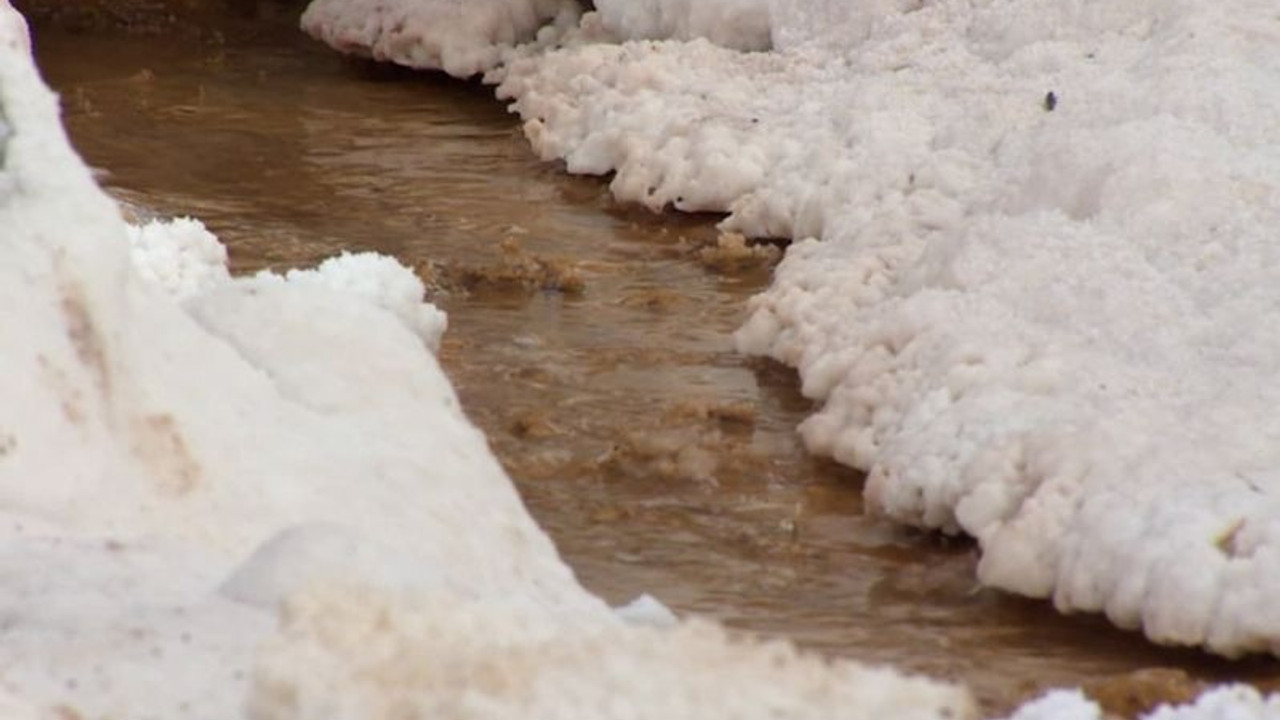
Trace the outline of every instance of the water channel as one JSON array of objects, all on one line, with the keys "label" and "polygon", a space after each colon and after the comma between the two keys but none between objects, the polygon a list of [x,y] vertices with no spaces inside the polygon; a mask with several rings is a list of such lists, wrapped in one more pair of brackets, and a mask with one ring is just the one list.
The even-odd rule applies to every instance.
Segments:
[{"label": "water channel", "polygon": [[743,317],[746,300],[769,281],[768,251],[745,255],[716,251],[715,217],[658,216],[614,203],[599,178],[574,178],[532,156],[513,117],[481,85],[343,60],[284,24],[241,32],[139,37],[75,35],[49,28],[36,32],[37,55],[48,80],[61,92],[72,139],[112,193],[144,214],[199,216],[229,247],[235,272],[308,265],[344,250],[378,250],[420,270],[451,323],[441,355],[472,419],[484,429],[533,513],[589,588],[617,603],[649,591],[680,612],[714,616],[731,626],[791,639],[823,653],[853,656],[968,682],[992,713],[1049,685],[1084,683],[1125,714],[1154,699],[1184,697],[1204,678],[1248,677],[1262,681],[1276,669],[1268,660],[1234,665],[1192,652],[1158,649],[1095,618],[1059,616],[1048,606],[975,587],[973,543],[896,527],[862,514],[858,474],[805,454],[793,431],[812,406],[798,394],[791,370],[734,354],[729,336]]}]

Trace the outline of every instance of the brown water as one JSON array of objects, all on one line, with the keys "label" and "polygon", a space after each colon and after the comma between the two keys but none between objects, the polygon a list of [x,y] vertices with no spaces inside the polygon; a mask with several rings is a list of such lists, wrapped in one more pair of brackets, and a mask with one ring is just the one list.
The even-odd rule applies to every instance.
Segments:
[{"label": "brown water", "polygon": [[1048,685],[1090,683],[1118,709],[1194,690],[1193,677],[1266,679],[1278,669],[1272,660],[1233,665],[1191,652],[1157,649],[1094,618],[1060,618],[1046,605],[975,588],[972,544],[895,527],[862,514],[857,474],[805,455],[792,430],[810,409],[789,370],[734,354],[729,335],[743,317],[744,302],[768,283],[767,265],[709,269],[697,250],[716,241],[712,218],[649,215],[613,204],[600,180],[570,177],[532,157],[513,118],[481,87],[430,76],[352,65],[284,29],[229,43],[36,35],[46,77],[63,93],[68,125],[77,145],[114,194],[161,214],[200,216],[229,246],[236,271],[309,264],[346,249],[388,252],[433,278],[452,323],[441,355],[473,419],[485,430],[533,511],[588,587],[615,602],[649,591],[680,611],[714,615],[731,626],[785,636],[821,652],[885,662],[970,683],[991,711]]}]

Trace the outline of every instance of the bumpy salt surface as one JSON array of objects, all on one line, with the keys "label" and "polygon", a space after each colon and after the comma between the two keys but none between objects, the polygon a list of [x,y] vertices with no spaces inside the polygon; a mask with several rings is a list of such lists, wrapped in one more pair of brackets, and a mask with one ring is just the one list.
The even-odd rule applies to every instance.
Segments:
[{"label": "bumpy salt surface", "polygon": [[570,26],[577,18],[581,8],[576,0],[315,0],[302,15],[302,27],[314,37],[343,52],[422,69],[439,69],[457,77],[466,77],[489,70],[499,63],[505,51],[533,39],[541,26]]},{"label": "bumpy salt surface", "polygon": [[[348,255],[308,272],[230,279],[215,239],[193,221],[130,229],[66,142],[53,97],[33,70],[20,18],[0,1],[0,284],[0,579],[3,583],[0,714],[6,717],[289,718],[411,717],[656,718],[717,716],[730,705],[736,716],[966,718],[973,709],[964,689],[732,639],[710,626],[631,627],[579,586],[527,512],[428,350],[443,328],[443,316],[421,306],[421,285],[392,260]],[[629,613],[658,625],[665,619],[649,602]]]},{"label": "bumpy salt surface", "polygon": [[499,94],[514,99],[532,144],[544,158],[563,158],[571,172],[616,173],[611,185],[617,196],[656,208],[729,211],[724,227],[751,235],[796,237],[768,292],[754,300],[738,346],[797,366],[807,394],[824,405],[801,429],[811,449],[868,471],[869,507],[904,522],[974,535],[984,550],[979,576],[986,584],[1053,600],[1062,611],[1097,611],[1162,643],[1199,644],[1226,655],[1280,648],[1280,518],[1280,423],[1272,409],[1279,400],[1280,325],[1264,320],[1280,303],[1275,236],[1280,222],[1280,19],[1264,1],[1063,3],[1045,0],[840,3],[811,0],[772,15],[777,53],[741,54],[702,42],[610,44],[593,14],[567,49],[520,58],[507,69]]}]

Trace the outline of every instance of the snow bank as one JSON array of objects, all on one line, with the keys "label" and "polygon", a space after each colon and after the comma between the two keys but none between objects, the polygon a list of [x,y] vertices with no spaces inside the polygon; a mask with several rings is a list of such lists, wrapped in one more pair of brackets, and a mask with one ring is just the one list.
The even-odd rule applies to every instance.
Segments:
[{"label": "snow bank", "polygon": [[707,717],[901,719],[967,716],[970,712],[952,688],[921,680],[905,680],[889,670],[872,670],[847,662],[834,663],[797,653],[791,645],[730,638],[718,626],[693,620],[668,631],[644,627],[604,628],[578,624],[556,627],[504,603],[454,603],[440,597],[431,602],[392,601],[343,588],[331,588],[299,599],[286,608],[284,634],[267,652],[252,704],[261,720],[403,716],[422,718],[559,720],[563,718],[652,718],[656,720],[700,720]]},{"label": "snow bank", "polygon": [[[222,250],[201,226],[188,220],[131,230],[72,151],[58,122],[55,98],[36,77],[15,12],[0,0],[0,345],[0,613],[4,617],[0,716],[179,718],[517,717],[654,718],[712,716],[731,705],[739,718],[859,716],[864,707],[902,718],[962,719],[973,715],[965,689],[795,654],[788,646],[751,644],[701,624],[632,628],[581,587],[532,520],[477,429],[468,422],[425,340],[438,336],[444,318],[421,307],[421,286],[390,259],[347,255],[309,272],[229,278]],[[651,602],[628,611],[651,624],[665,620]]]},{"label": "snow bank", "polygon": [[[539,39],[539,45],[553,45],[559,35],[573,27],[587,3],[577,0],[312,0],[302,17],[301,25],[308,34],[341,52],[420,69],[441,70],[458,78],[489,72],[510,57],[512,48]],[[771,47],[770,0],[596,0],[600,26],[618,39],[683,39],[706,38],[723,46],[747,50],[762,50]],[[539,35],[543,28],[554,28],[555,32]]]},{"label": "snow bank", "polygon": [[487,71],[499,63],[505,50],[534,39],[538,30],[545,25],[569,26],[577,19],[580,9],[578,0],[313,0],[302,16],[301,24],[305,31],[339,51],[421,69],[439,69],[457,77],[466,77]]},{"label": "snow bank", "polygon": [[228,269],[226,248],[199,221],[189,218],[178,218],[170,221],[152,220],[140,225],[126,225],[131,251],[131,262],[143,279],[155,285],[170,295],[180,299],[196,295],[230,279]]},{"label": "snow bank", "polygon": [[514,61],[498,91],[525,119],[525,132],[542,158],[563,158],[572,173],[616,173],[611,186],[617,197],[658,208],[727,211],[726,231],[797,238],[738,337],[739,347],[798,367],[807,394],[824,405],[801,429],[810,448],[868,472],[868,507],[905,523],[974,535],[984,550],[979,576],[986,584],[1052,600],[1062,611],[1097,611],[1162,643],[1200,645],[1223,654],[1280,650],[1280,545],[1280,381],[1280,324],[1265,321],[1280,303],[1275,237],[1280,221],[1280,29],[1272,5],[1264,1],[1103,3],[1042,0],[837,3],[812,0],[771,18],[780,52],[742,55],[704,42],[603,44],[594,14],[567,48]]},{"label": "snow bank", "polygon": [[[1280,694],[1264,698],[1252,687],[1236,685],[1216,688],[1205,693],[1194,702],[1180,706],[1161,706],[1142,716],[1142,720],[1234,720],[1259,719],[1274,720],[1280,717]],[[1056,690],[1021,706],[1008,720],[1103,720],[1107,717],[1099,706],[1077,691]]]},{"label": "snow bank", "polygon": [[435,352],[447,327],[447,315],[431,304],[420,301],[426,292],[424,284],[414,273],[392,258],[375,253],[346,253],[326,260],[313,270],[288,270],[283,277],[266,272],[260,274],[257,279],[268,282],[281,279],[290,284],[332,289],[348,295],[355,295],[394,314],[424,342],[428,348]]}]

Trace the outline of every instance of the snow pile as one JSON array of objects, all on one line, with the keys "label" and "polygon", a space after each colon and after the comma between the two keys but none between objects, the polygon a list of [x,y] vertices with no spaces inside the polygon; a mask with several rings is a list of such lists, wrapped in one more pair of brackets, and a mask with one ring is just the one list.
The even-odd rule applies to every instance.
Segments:
[{"label": "snow pile", "polygon": [[[341,258],[310,273],[229,279],[210,235],[187,221],[133,231],[72,151],[57,120],[56,99],[39,80],[24,45],[12,35],[0,34],[0,111],[6,130],[0,150],[0,405],[0,615],[4,617],[0,716],[184,718],[296,718],[481,716],[525,707],[533,717],[663,718],[673,702],[689,716],[714,716],[728,702],[722,688],[750,688],[759,704],[739,706],[743,718],[775,717],[775,706],[805,717],[847,717],[849,706],[879,708],[905,718],[962,719],[973,715],[965,689],[797,655],[787,647],[733,641],[706,625],[633,629],[580,586],[530,516],[422,340],[435,316],[412,311],[421,289],[385,260],[363,255]],[[7,0],[0,0],[0,33],[22,29]],[[663,618],[650,602],[631,613],[655,622]]]},{"label": "snow pile", "polygon": [[1025,703],[1016,710],[1007,720],[1102,720],[1102,710],[1097,704],[1090,700],[1079,690],[1052,690],[1041,697]]},{"label": "snow pile", "polygon": [[126,225],[131,249],[131,261],[144,280],[156,285],[169,294],[180,299],[196,295],[230,279],[225,248],[199,221],[189,218],[178,218],[171,221],[152,220],[140,225]]},{"label": "snow pile", "polygon": [[1280,381],[1280,324],[1264,321],[1280,304],[1275,235],[1280,216],[1280,20],[1266,1],[1062,3],[1049,0],[840,3],[811,0],[772,20],[783,52],[742,55],[704,42],[601,44],[593,15],[568,48],[514,61],[498,93],[514,99],[531,143],[544,158],[563,158],[572,173],[609,173],[616,196],[655,208],[727,211],[726,231],[798,238],[737,338],[742,350],[769,355],[800,369],[806,394],[825,404],[801,429],[811,449],[868,471],[868,506],[899,521],[975,535],[984,550],[980,579],[999,588],[1052,599],[1062,611],[1097,611],[1162,643],[1203,645],[1217,652],[1280,651],[1280,527]]},{"label": "snow pile", "polygon": [[[414,331],[434,353],[447,327],[447,315],[435,306],[421,301],[426,291],[423,282],[411,271],[392,258],[375,253],[346,253],[324,261],[314,270],[288,270],[282,278],[292,284],[326,288],[357,296],[396,315],[405,325]],[[258,279],[268,281],[281,276],[263,272]]]},{"label": "snow pile", "polygon": [[[1161,706],[1142,716],[1142,720],[1240,720],[1255,719],[1280,720],[1280,694],[1264,698],[1252,687],[1236,685],[1216,688],[1205,693],[1194,702],[1181,706]],[[1056,690],[1021,706],[1008,720],[1103,720],[1107,717],[1099,706],[1077,691]]]},{"label": "snow pile", "polygon": [[466,77],[487,71],[499,63],[504,52],[518,44],[531,41],[543,25],[571,26],[581,12],[577,0],[313,0],[302,16],[302,28],[317,39],[344,53],[359,55],[421,69],[439,69],[457,77]]},{"label": "snow pile", "polygon": [[[324,261],[315,269],[289,269],[282,275],[263,270],[252,280],[235,281],[242,286],[263,285],[279,282],[325,289],[358,298],[393,313],[418,336],[431,351],[435,352],[447,327],[447,315],[433,304],[423,302],[426,288],[416,275],[393,258],[370,252],[345,254]],[[131,251],[131,262],[143,280],[181,301],[206,292],[231,280],[228,270],[226,248],[199,221],[189,218],[179,218],[172,220],[152,220],[140,225],[126,225]]]},{"label": "snow pile", "polygon": [[[308,34],[341,52],[420,69],[439,69],[458,78],[489,72],[510,58],[513,48],[537,40],[536,46],[550,46],[575,24],[587,3],[579,0],[312,0],[302,17],[301,25]],[[772,0],[597,0],[598,22],[614,38],[641,39],[708,39],[723,46],[747,50],[763,50],[771,47],[773,29],[770,21]]]}]

